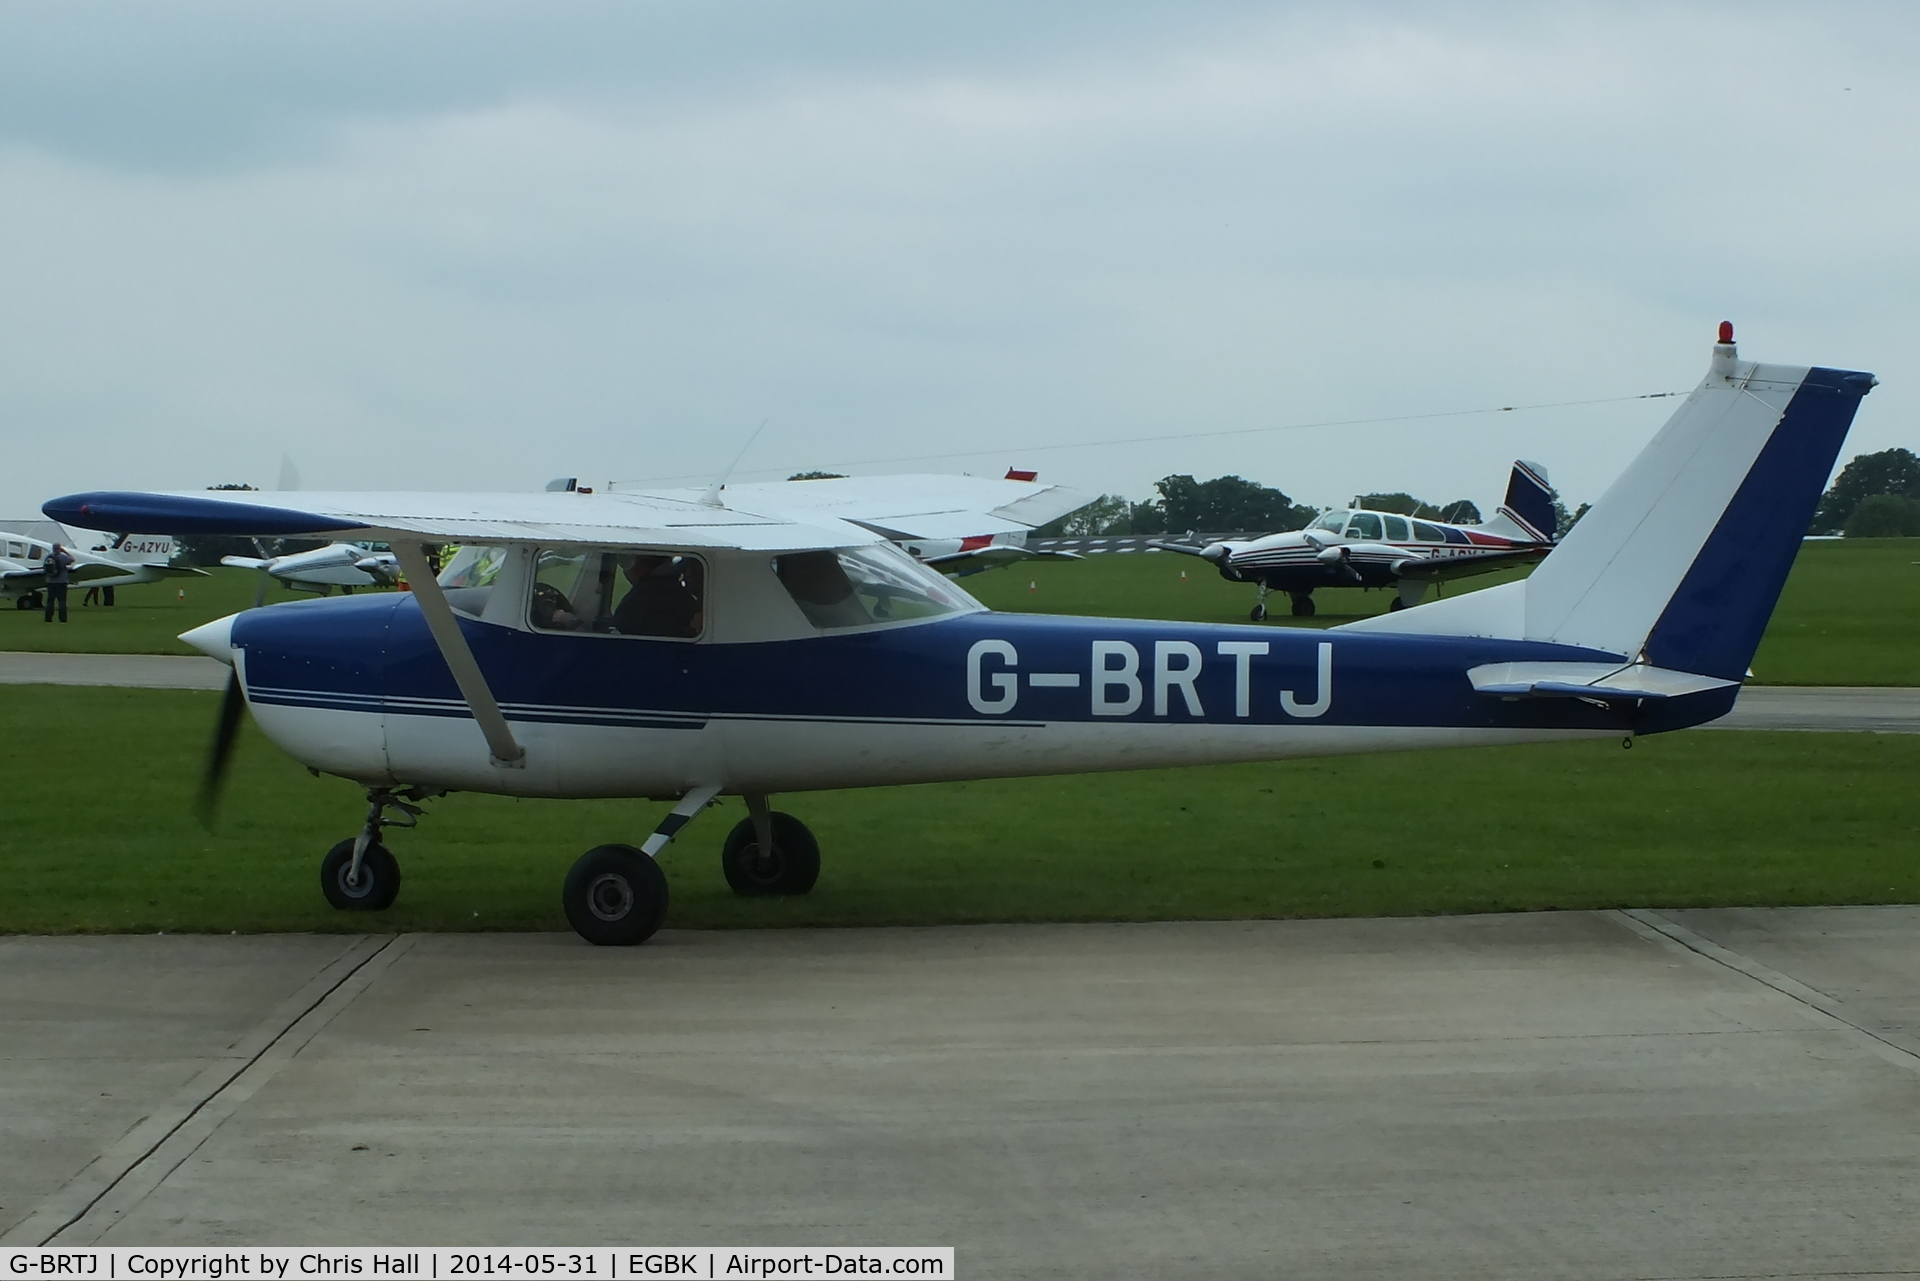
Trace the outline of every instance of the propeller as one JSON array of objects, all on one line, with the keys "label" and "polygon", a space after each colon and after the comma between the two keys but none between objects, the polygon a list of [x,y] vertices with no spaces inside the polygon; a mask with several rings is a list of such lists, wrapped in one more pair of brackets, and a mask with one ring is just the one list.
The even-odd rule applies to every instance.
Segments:
[{"label": "propeller", "polygon": [[231,673],[225,689],[203,775],[197,805],[198,815],[203,826],[211,830],[245,707],[245,697],[237,669]]}]

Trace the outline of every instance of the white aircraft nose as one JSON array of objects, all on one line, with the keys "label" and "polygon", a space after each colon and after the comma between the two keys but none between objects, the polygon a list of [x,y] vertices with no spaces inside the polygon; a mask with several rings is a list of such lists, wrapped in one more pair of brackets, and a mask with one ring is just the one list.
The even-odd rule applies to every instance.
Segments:
[{"label": "white aircraft nose", "polygon": [[230,635],[235,615],[229,615],[180,634],[178,638],[220,661],[233,665],[233,656]]}]

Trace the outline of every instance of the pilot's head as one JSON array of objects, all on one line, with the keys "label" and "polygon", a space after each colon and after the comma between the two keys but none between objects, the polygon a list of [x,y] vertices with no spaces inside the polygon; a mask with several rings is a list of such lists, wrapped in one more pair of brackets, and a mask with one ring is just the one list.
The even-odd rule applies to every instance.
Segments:
[{"label": "pilot's head", "polygon": [[633,556],[624,568],[625,575],[630,583],[636,583],[652,574],[661,566],[669,561],[670,557],[664,555],[643,553]]}]

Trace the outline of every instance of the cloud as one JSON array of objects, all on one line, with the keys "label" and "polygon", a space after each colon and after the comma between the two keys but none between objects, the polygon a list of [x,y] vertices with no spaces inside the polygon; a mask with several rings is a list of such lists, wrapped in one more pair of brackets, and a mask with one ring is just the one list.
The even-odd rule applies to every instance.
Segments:
[{"label": "cloud", "polygon": [[[0,500],[22,512],[67,489],[270,482],[284,450],[313,487],[535,488],[550,476],[706,477],[767,417],[746,473],[979,450],[929,468],[1038,463],[1055,477],[1140,495],[1163,473],[1235,471],[1324,503],[1367,489],[1495,497],[1512,456],[1541,458],[1570,497],[1593,498],[1664,416],[1660,401],[1221,437],[1237,429],[1621,396],[1692,385],[1722,314],[1739,320],[1750,355],[1874,366],[1888,383],[1863,412],[1856,447],[1899,443],[1912,406],[1898,385],[1916,258],[1902,227],[1914,200],[1914,21],[1902,10],[1699,7],[1428,7],[970,10],[964,19],[896,6],[315,7],[286,22],[214,5],[150,10],[103,48],[45,8],[0,20],[0,243],[0,414],[30,438]],[[1193,439],[1102,448],[1101,441],[1183,433]]]}]

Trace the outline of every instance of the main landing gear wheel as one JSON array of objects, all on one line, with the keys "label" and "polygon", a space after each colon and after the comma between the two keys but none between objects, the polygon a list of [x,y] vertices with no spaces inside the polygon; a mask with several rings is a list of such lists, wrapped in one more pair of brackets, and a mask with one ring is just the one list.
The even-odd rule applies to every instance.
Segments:
[{"label": "main landing gear wheel", "polygon": [[1291,599],[1291,613],[1297,617],[1311,617],[1315,615],[1316,609],[1312,596],[1308,594],[1296,594]]},{"label": "main landing gear wheel", "polygon": [[1408,607],[1405,600],[1397,596],[1390,601],[1389,608],[1389,612],[1397,612]]},{"label": "main landing gear wheel", "polygon": [[800,820],[783,812],[773,812],[770,816],[772,850],[761,851],[752,818],[744,819],[732,829],[722,850],[723,873],[734,892],[743,896],[790,896],[807,894],[815,885],[820,869],[820,854],[816,838]]},{"label": "main landing gear wheel", "polygon": [[401,874],[397,859],[379,842],[370,842],[364,851],[357,877],[352,873],[353,853],[356,837],[338,842],[324,857],[321,867],[321,881],[323,892],[331,905],[339,910],[382,911],[391,906],[400,890]]},{"label": "main landing gear wheel", "polygon": [[1251,610],[1249,616],[1251,621],[1258,623],[1264,621],[1267,616],[1267,610],[1263,602],[1255,605]]},{"label": "main landing gear wheel", "polygon": [[578,934],[592,944],[606,946],[628,946],[642,943],[656,932],[664,921],[668,903],[668,885],[656,861],[632,846],[610,844],[593,848],[575,862],[563,885],[563,907],[568,920]]}]

